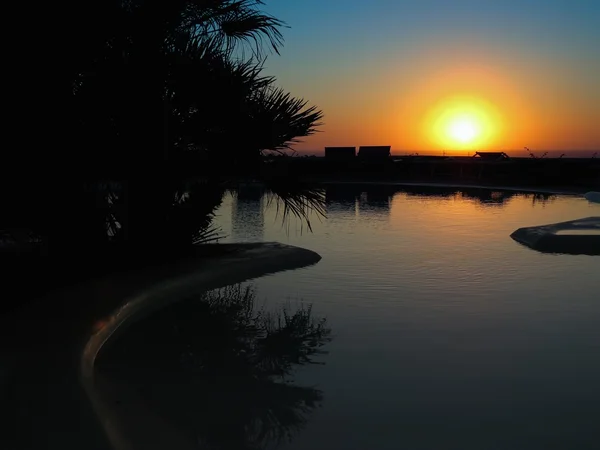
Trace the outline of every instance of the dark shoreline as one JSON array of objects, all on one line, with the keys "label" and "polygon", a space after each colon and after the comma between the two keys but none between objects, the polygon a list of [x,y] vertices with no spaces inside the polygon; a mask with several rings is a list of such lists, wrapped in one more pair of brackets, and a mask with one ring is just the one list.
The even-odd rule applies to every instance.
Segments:
[{"label": "dark shoreline", "polygon": [[600,190],[600,159],[550,158],[511,158],[507,160],[492,160],[470,157],[428,157],[411,156],[407,157],[394,157],[370,160],[357,158],[342,160],[327,158],[316,158],[290,157],[274,158],[269,165],[269,172],[277,176],[297,178],[307,183],[381,183],[422,186],[427,185],[455,187],[470,187],[528,191],[533,192],[579,193]]}]

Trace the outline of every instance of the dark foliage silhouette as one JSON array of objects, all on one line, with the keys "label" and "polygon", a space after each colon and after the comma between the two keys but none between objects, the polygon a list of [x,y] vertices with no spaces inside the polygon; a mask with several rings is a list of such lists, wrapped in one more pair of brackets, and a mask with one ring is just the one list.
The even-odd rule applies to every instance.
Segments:
[{"label": "dark foliage silhouette", "polygon": [[[46,251],[57,254],[90,252],[111,242],[141,251],[152,243],[153,252],[178,248],[213,237],[209,220],[230,180],[241,178],[261,179],[264,151],[284,151],[299,138],[315,132],[323,113],[275,86],[276,79],[261,74],[267,51],[279,51],[283,41],[283,22],[263,12],[260,0],[93,1],[87,2],[68,1],[57,5],[51,16],[39,18],[32,36],[43,42],[51,61],[45,64],[36,83],[28,82],[14,122],[23,129],[37,127],[34,138],[8,158],[7,164],[14,169],[2,190],[2,201],[9,218],[0,223],[0,229],[30,229],[44,242]],[[293,179],[273,184],[274,194],[283,184],[293,184]],[[296,200],[304,198],[304,189],[295,189]]]}]

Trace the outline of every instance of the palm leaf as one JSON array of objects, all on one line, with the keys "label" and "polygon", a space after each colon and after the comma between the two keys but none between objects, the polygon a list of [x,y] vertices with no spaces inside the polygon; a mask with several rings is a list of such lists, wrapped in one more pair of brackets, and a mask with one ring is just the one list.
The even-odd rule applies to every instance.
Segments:
[{"label": "palm leaf", "polygon": [[185,19],[183,26],[191,30],[201,39],[210,39],[221,48],[231,55],[238,47],[240,43],[251,46],[254,56],[260,57],[265,44],[278,54],[279,48],[283,43],[283,36],[279,30],[285,23],[261,11],[260,7],[264,4],[259,0],[214,0],[206,2],[193,3],[189,5],[185,13]]},{"label": "palm leaf", "polygon": [[308,102],[301,98],[296,98],[282,89],[267,85],[255,91],[250,101],[252,111],[251,116],[252,124],[251,129],[257,131],[249,133],[254,139],[256,146],[262,150],[281,150],[290,149],[293,144],[300,142],[298,138],[310,136],[316,132],[318,127],[322,125],[323,113],[314,106],[308,106]]},{"label": "palm leaf", "polygon": [[267,192],[267,206],[275,204],[277,216],[282,218],[283,224],[287,223],[291,215],[301,219],[302,223],[306,223],[308,230],[312,232],[312,226],[311,219],[314,213],[318,219],[326,216],[325,201],[325,195],[323,190],[306,186],[299,182],[287,178],[285,179],[271,179],[265,181]]}]

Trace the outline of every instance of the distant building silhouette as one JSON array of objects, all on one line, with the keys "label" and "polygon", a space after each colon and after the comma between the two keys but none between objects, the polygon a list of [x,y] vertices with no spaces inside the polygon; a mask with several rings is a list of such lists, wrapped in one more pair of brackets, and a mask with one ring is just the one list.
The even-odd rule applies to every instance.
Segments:
[{"label": "distant building silhouette", "polygon": [[353,160],[356,156],[356,147],[325,147],[325,157],[329,160],[337,160],[335,161],[344,160]]},{"label": "distant building silhouette", "polygon": [[359,146],[358,156],[360,159],[372,161],[380,161],[389,159],[391,152],[391,146]]},{"label": "distant building silhouette", "polygon": [[480,158],[486,160],[491,160],[496,161],[507,160],[511,158],[504,152],[483,152],[477,151],[473,156],[473,158]]}]

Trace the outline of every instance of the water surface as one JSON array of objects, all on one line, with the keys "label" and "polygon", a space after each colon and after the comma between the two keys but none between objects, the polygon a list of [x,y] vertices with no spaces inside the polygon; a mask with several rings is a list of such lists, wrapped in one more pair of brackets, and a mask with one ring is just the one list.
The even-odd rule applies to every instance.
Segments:
[{"label": "water surface", "polygon": [[312,234],[302,222],[292,219],[283,226],[274,205],[268,205],[259,192],[246,191],[226,199],[217,217],[229,241],[278,241],[315,250],[324,257],[320,263],[312,267],[254,280],[258,295],[268,307],[301,302],[313,304],[315,315],[326,316],[334,334],[324,366],[309,366],[296,373],[295,382],[316,387],[323,392],[323,407],[313,414],[303,431],[295,433],[285,449],[501,449],[600,448],[600,257],[541,254],[515,243],[508,235],[518,228],[600,215],[600,207],[578,197],[537,195],[484,190],[404,189],[380,186],[340,186],[327,189],[327,219],[312,219]]}]

